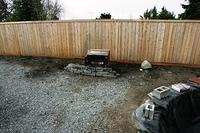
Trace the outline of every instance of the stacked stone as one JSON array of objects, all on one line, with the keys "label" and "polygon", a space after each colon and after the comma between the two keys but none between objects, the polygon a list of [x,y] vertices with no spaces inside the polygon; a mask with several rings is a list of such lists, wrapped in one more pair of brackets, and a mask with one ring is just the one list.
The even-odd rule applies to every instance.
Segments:
[{"label": "stacked stone", "polygon": [[120,75],[115,71],[111,70],[113,69],[111,68],[95,67],[87,66],[76,64],[69,64],[65,69],[70,72],[77,74],[79,74],[91,76],[104,77],[108,77],[115,78]]}]

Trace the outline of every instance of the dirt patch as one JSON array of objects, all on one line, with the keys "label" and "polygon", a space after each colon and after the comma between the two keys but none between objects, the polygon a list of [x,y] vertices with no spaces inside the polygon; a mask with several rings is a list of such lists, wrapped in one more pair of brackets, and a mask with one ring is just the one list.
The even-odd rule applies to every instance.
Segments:
[{"label": "dirt patch", "polygon": [[197,69],[192,69],[177,67],[166,67],[162,68],[162,67],[157,66],[152,69],[152,70],[144,72],[134,72],[137,76],[129,79],[130,86],[124,102],[124,104],[114,107],[106,108],[104,112],[105,117],[107,120],[106,126],[109,133],[117,133],[115,132],[122,133],[133,133],[137,131],[134,127],[134,123],[132,117],[131,117],[134,110],[142,103],[146,100],[148,99],[147,94],[155,88],[163,85],[167,86],[171,84],[188,80],[190,78],[198,75],[200,71]]}]

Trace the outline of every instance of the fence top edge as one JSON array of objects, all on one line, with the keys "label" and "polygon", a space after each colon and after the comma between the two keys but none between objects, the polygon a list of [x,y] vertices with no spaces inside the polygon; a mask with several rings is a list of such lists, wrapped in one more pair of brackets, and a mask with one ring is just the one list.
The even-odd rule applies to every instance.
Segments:
[{"label": "fence top edge", "polygon": [[112,19],[108,20],[104,19],[106,20],[92,19],[72,19],[70,20],[55,20],[51,21],[53,20],[39,21],[26,21],[10,22],[0,22],[0,25],[18,24],[33,24],[48,23],[63,23],[78,22],[76,23],[83,22],[145,22],[149,23],[147,22],[160,23],[200,23],[200,20],[145,20],[129,19]]}]

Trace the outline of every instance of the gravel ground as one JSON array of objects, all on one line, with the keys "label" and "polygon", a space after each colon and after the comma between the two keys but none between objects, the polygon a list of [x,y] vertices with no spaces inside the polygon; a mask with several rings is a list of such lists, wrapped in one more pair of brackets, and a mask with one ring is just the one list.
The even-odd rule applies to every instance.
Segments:
[{"label": "gravel ground", "polygon": [[25,58],[13,57],[0,57],[0,132],[5,133],[65,133],[100,132],[98,133],[107,132],[134,132],[135,130],[130,116],[133,110],[146,98],[146,94],[154,88],[162,85],[166,85],[188,79],[190,77],[200,75],[199,69],[192,69],[175,67],[156,67],[149,73],[140,72],[138,65],[117,64],[113,64],[112,67],[121,73],[121,77],[115,79],[111,78],[107,78],[93,77],[77,75],[64,71],[64,66],[71,62],[82,62],[78,60],[67,60],[61,59],[41,58],[23,57]]},{"label": "gravel ground", "polygon": [[[127,91],[127,82],[124,78],[118,79],[110,79],[89,77],[70,74],[64,71],[57,66],[53,65],[56,60],[55,60],[49,64],[46,60],[43,61],[48,63],[45,65],[40,65],[41,60],[33,59],[31,64],[26,64],[26,59],[24,58],[18,59],[17,61],[12,58],[5,58],[8,60],[1,59],[0,64],[0,92],[1,98],[0,119],[0,131],[13,133],[14,132],[25,132],[29,133],[34,132],[46,133],[55,132],[88,132],[92,130],[91,124],[92,125],[101,117],[104,107],[112,106],[122,101]],[[105,130],[103,127],[98,129],[98,130],[103,132]],[[36,65],[31,66],[35,61]]]}]

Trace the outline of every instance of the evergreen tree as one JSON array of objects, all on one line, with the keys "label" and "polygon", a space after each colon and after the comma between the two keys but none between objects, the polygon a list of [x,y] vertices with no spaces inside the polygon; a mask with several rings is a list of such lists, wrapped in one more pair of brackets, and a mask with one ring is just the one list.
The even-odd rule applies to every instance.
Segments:
[{"label": "evergreen tree", "polygon": [[7,18],[9,14],[8,8],[8,4],[6,0],[0,0],[0,22],[5,21],[6,21]]},{"label": "evergreen tree", "polygon": [[156,7],[155,7],[152,9],[148,10],[148,9],[144,12],[143,16],[140,16],[141,19],[176,19],[176,17],[173,12],[168,11],[164,6],[161,10],[161,12],[158,12]]},{"label": "evergreen tree", "polygon": [[13,21],[29,21],[40,20],[44,20],[46,19],[45,16],[43,7],[42,2],[41,0],[13,0],[12,7],[11,5],[12,14],[10,18]]},{"label": "evergreen tree", "polygon": [[157,19],[158,17],[158,12],[156,7],[154,6],[155,7],[151,10],[152,18],[153,19]]},{"label": "evergreen tree", "polygon": [[151,11],[149,11],[148,9],[144,12],[143,16],[140,16],[141,19],[150,19],[151,17]]},{"label": "evergreen tree", "polygon": [[200,19],[200,0],[184,0],[188,2],[188,4],[182,4],[182,8],[186,11],[178,16],[180,17],[178,18],[185,19]]},{"label": "evergreen tree", "polygon": [[144,12],[143,16],[140,16],[141,19],[157,19],[158,17],[158,12],[156,7],[154,5],[154,8],[149,10],[148,9]]},{"label": "evergreen tree", "polygon": [[99,18],[95,18],[98,19],[111,19],[111,17],[112,17],[110,13],[102,13]]},{"label": "evergreen tree", "polygon": [[173,12],[166,11],[168,10],[164,7],[163,7],[161,11],[158,15],[158,19],[176,19],[176,17]]}]

